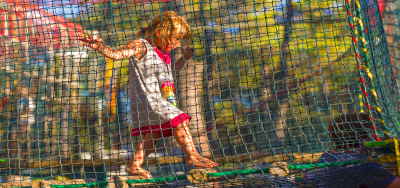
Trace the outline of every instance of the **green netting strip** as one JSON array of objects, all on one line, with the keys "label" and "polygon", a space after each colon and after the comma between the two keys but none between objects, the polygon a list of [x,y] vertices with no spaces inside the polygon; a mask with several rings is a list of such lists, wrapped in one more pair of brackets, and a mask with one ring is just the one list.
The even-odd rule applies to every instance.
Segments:
[{"label": "green netting strip", "polygon": [[[306,164],[294,164],[288,165],[288,170],[302,170],[316,168],[321,168],[337,166],[342,166],[354,164],[358,164],[364,162],[363,160],[349,160],[351,161],[329,162],[318,163]],[[246,169],[229,171],[210,173],[206,174],[211,177],[231,176],[238,175],[244,175],[260,173],[268,173],[270,168],[256,169],[252,168],[250,169]],[[172,176],[155,178],[147,179],[135,179],[125,181],[129,184],[142,183],[153,183],[172,182],[178,180],[185,180],[187,175],[180,175],[178,176]],[[92,187],[96,186],[107,185],[108,183],[106,180],[101,182],[92,182],[84,184],[57,185],[51,185],[52,188],[69,188],[88,187]]]},{"label": "green netting strip", "polygon": [[[245,175],[257,173],[267,173],[269,172],[269,168],[266,168],[262,169],[247,169],[228,171],[212,173],[207,173],[208,176],[213,177],[229,176],[236,175]],[[148,179],[128,180],[127,179],[127,183],[131,184],[132,183],[152,183],[169,182],[177,180],[182,180],[186,179],[186,175],[182,175],[180,176],[173,176],[156,178]]]},{"label": "green netting strip", "polygon": [[125,181],[129,184],[136,183],[154,183],[169,182],[178,180],[182,180],[186,179],[186,175],[180,175],[178,176],[173,176],[163,177],[147,179],[139,179],[129,180]]},{"label": "green netting strip", "polygon": [[349,161],[331,162],[314,163],[306,164],[302,164],[288,165],[288,169],[291,170],[300,170],[316,168],[321,168],[337,166],[342,166],[354,164],[358,164],[364,162],[363,160],[349,160]]},{"label": "green netting strip", "polygon": [[5,159],[0,159],[0,162],[7,162],[9,160]]},{"label": "green netting strip", "polygon": [[70,188],[87,187],[104,186],[108,184],[108,182],[106,181],[101,181],[97,182],[93,182],[82,184],[77,184],[61,185],[52,185],[49,187],[54,188]]},{"label": "green netting strip", "polygon": [[373,141],[365,142],[362,144],[366,147],[371,148],[376,148],[383,147],[393,142],[392,140],[387,140],[383,141]]},{"label": "green netting strip", "polygon": [[269,172],[269,168],[265,168],[263,169],[249,169],[237,170],[221,172],[212,173],[208,173],[208,176],[213,177],[227,176],[232,175],[244,175],[258,173],[267,173]]}]

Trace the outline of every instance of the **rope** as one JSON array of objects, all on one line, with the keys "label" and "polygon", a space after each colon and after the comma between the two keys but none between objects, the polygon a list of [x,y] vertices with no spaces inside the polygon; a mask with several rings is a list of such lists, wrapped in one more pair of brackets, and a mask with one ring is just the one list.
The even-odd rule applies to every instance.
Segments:
[{"label": "rope", "polygon": [[[377,88],[373,82],[374,76],[371,71],[368,64],[372,61],[370,55],[370,51],[368,47],[369,43],[368,36],[367,38],[369,30],[366,26],[365,19],[363,19],[362,14],[363,10],[359,0],[345,0],[345,6],[347,10],[348,19],[350,28],[352,35],[352,39],[353,47],[355,51],[355,56],[358,64],[358,68],[360,76],[359,80],[361,93],[359,96],[361,109],[361,113],[365,111],[369,114],[371,122],[373,122],[372,128],[375,132],[373,136],[377,141],[381,141],[377,134],[377,130],[375,120],[371,114],[373,110],[378,114],[382,113],[382,109],[378,103],[378,95],[375,88]],[[354,2],[355,6],[354,11],[355,14],[352,13],[352,9],[351,2]],[[383,119],[379,119],[383,125],[385,123]],[[369,96],[372,96],[372,100],[371,102]],[[372,105],[370,104],[375,103]],[[370,85],[370,87],[367,86]]]},{"label": "rope", "polygon": [[[364,162],[363,160],[348,160],[350,161],[330,162],[317,163],[307,164],[292,164],[288,165],[288,170],[304,170],[316,168],[322,168],[338,166],[342,166],[358,164]],[[244,175],[263,173],[269,173],[269,168],[261,168],[263,169],[255,168],[250,168],[246,169],[236,170],[219,172],[207,173],[208,176],[216,178],[216,177]],[[147,179],[133,179],[125,181],[129,184],[146,183],[155,183],[172,182],[178,180],[186,180],[188,176],[184,175],[174,176],[162,177]],[[89,184],[77,184],[75,185],[53,185],[50,187],[57,188],[70,188],[90,186]],[[92,182],[92,186],[94,187],[94,182]]]},{"label": "rope", "polygon": [[77,184],[61,185],[50,185],[51,188],[70,188],[87,187],[104,186],[108,184],[108,182],[106,181],[100,181],[98,182],[93,182],[82,184]]},{"label": "rope", "polygon": [[289,165],[288,168],[290,170],[301,170],[317,168],[322,168],[338,166],[342,166],[358,164],[364,162],[363,160],[351,160],[347,161],[331,162],[313,163],[307,164],[303,164]]},{"label": "rope", "polygon": [[265,168],[263,169],[249,169],[237,170],[221,172],[212,173],[208,173],[209,176],[214,177],[228,176],[235,175],[245,175],[259,173],[267,173],[269,172],[269,168]]},{"label": "rope", "polygon": [[129,184],[138,183],[157,183],[166,182],[170,182],[178,180],[182,180],[186,179],[186,175],[182,175],[178,176],[173,176],[163,177],[147,179],[137,179],[129,180],[125,181]]},{"label": "rope", "polygon": [[391,138],[390,140],[378,141],[372,141],[364,142],[363,145],[364,147],[371,148],[378,148],[383,147],[391,143],[393,143],[393,141]]},{"label": "rope", "polygon": [[[350,161],[330,162],[317,163],[307,164],[292,164],[288,165],[288,170],[304,170],[316,168],[322,168],[338,166],[342,166],[358,164],[365,161],[359,160],[348,160]],[[263,169],[255,168],[249,168],[247,169],[235,170],[229,171],[217,172],[207,173],[207,176],[215,178],[218,177],[222,177],[242,175],[256,174],[263,173],[269,173],[269,168],[261,168]],[[130,184],[149,183],[157,183],[172,182],[178,180],[186,180],[188,176],[184,175],[180,175],[178,176],[174,176],[162,177],[147,179],[136,179],[126,180],[126,183]],[[103,186],[108,184],[110,182],[104,181],[100,181],[98,182],[93,182],[82,184],[55,185],[53,184],[49,186],[52,188],[71,188],[88,187]],[[24,187],[17,187],[20,188],[29,188],[29,186]]]},{"label": "rope", "polygon": [[[238,175],[245,175],[259,173],[267,173],[269,172],[269,168],[258,169],[252,168],[250,169],[245,169],[228,171],[220,172],[207,173],[208,176],[213,177],[231,176]],[[187,176],[186,175],[182,175],[180,176],[174,176],[155,178],[147,179],[143,179],[127,180],[127,183],[131,184],[132,183],[152,183],[169,182],[177,180],[185,180]]]}]

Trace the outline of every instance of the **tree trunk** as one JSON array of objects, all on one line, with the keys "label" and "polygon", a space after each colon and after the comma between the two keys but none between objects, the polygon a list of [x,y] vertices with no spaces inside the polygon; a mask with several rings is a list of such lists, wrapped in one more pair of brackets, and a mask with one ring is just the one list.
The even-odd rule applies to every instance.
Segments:
[{"label": "tree trunk", "polygon": [[206,125],[204,116],[203,103],[202,97],[204,92],[203,87],[203,72],[204,66],[202,62],[192,61],[194,60],[188,60],[187,64],[179,71],[179,75],[177,81],[177,85],[179,88],[179,94],[178,101],[182,110],[189,114],[192,118],[190,127],[195,143],[200,146],[202,155],[210,157],[211,153],[207,133]]},{"label": "tree trunk", "polygon": [[55,62],[62,64],[58,68],[57,82],[58,97],[57,95],[58,104],[63,106],[61,111],[59,112],[61,117],[60,121],[59,138],[59,147],[60,155],[65,158],[68,158],[70,154],[69,149],[70,144],[69,135],[69,112],[71,111],[71,107],[70,100],[71,100],[69,83],[70,83],[69,75],[71,72],[71,67],[67,61],[65,61],[64,51],[61,51],[56,54],[60,60]]},{"label": "tree trunk", "polygon": [[278,118],[275,122],[275,126],[276,132],[277,137],[282,140],[285,136],[285,130],[287,127],[286,121],[289,104],[288,103],[289,92],[288,87],[288,70],[287,63],[289,55],[289,47],[290,37],[292,33],[292,23],[293,13],[292,0],[286,0],[287,9],[286,12],[286,22],[284,30],[284,38],[280,50],[281,52],[280,71],[278,79],[281,81],[280,86],[278,90],[285,90],[285,97],[278,101],[278,110],[279,108]]},{"label": "tree trunk", "polygon": [[44,81],[45,83],[50,82],[49,86],[49,90],[50,92],[48,97],[47,98],[47,102],[51,105],[48,105],[48,107],[46,117],[49,121],[50,131],[48,135],[49,136],[48,141],[49,139],[50,151],[51,155],[53,155],[57,153],[57,149],[59,140],[58,141],[57,136],[59,131],[57,125],[57,121],[58,123],[59,116],[55,115],[55,107],[60,102],[54,99],[58,99],[56,97],[57,89],[56,84],[58,84],[57,80],[58,76],[56,72],[56,55],[54,50],[51,46],[48,50],[49,59],[48,66],[45,77],[44,76]]}]

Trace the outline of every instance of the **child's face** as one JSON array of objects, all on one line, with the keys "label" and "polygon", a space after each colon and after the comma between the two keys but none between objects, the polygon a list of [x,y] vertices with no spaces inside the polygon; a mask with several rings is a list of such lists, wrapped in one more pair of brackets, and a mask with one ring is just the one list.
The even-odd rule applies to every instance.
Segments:
[{"label": "child's face", "polygon": [[170,51],[179,47],[181,47],[181,43],[179,39],[175,37],[172,37],[169,41],[169,42],[165,48],[164,50],[167,52],[171,52]]}]

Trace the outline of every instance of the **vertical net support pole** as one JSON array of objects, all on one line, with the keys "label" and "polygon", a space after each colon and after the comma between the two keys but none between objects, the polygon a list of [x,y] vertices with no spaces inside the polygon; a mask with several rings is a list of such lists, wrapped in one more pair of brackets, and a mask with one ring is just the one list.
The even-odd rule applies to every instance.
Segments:
[{"label": "vertical net support pole", "polygon": [[393,138],[395,149],[396,162],[397,172],[397,176],[399,176],[400,174],[400,154],[399,143],[397,138]]}]

